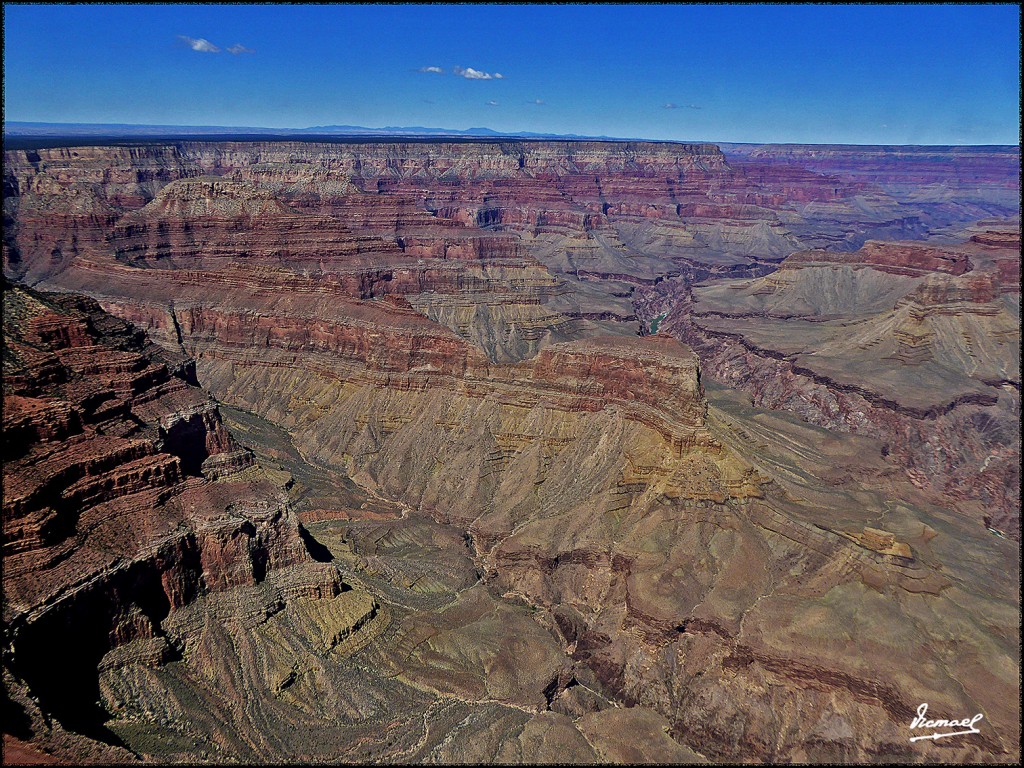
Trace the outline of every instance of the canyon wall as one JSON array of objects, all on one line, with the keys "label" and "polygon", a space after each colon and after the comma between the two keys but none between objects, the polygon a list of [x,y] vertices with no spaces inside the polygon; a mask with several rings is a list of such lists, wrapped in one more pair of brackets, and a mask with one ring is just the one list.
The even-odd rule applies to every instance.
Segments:
[{"label": "canyon wall", "polygon": [[[93,300],[71,295],[46,295],[4,284],[4,462],[3,477],[5,684],[15,712],[49,735],[42,740],[48,749],[76,748],[75,733],[87,735],[110,747],[86,749],[95,759],[123,761],[128,756],[104,727],[105,714],[97,707],[100,661],[120,654],[125,662],[165,663],[181,656],[166,630],[166,621],[208,595],[259,585],[271,589],[281,573],[290,573],[298,593],[329,601],[344,588],[335,571],[313,561],[301,539],[299,525],[280,489],[254,464],[251,452],[239,445],[224,426],[216,402],[196,386],[193,361],[165,353],[136,328],[103,312]],[[56,717],[56,731],[40,724]]]},{"label": "canyon wall", "polygon": [[[60,591],[86,577],[115,607],[99,634],[60,668],[83,692],[56,716],[62,727],[147,754],[183,760],[264,757],[527,760],[555,753],[575,759],[964,760],[1011,762],[1019,755],[1018,545],[984,528],[1019,536],[1018,474],[1019,371],[1008,352],[1019,339],[1019,287],[1012,221],[951,236],[977,210],[954,200],[920,204],[889,180],[723,153],[712,145],[582,142],[330,144],[185,142],[166,146],[80,147],[6,153],[4,273],[42,289],[81,292],[96,301],[5,292],[5,309],[39,305],[14,327],[12,369],[5,352],[5,428],[24,449],[5,470],[5,537],[22,548],[5,557],[5,609],[21,629],[8,674],[52,712],[56,682],[40,671],[63,627],[74,627],[99,596],[77,602]],[[984,735],[970,742],[909,745],[906,727],[922,700],[939,716],[985,711]],[[259,461],[237,444],[199,384],[234,413]],[[789,408],[808,420],[758,409],[719,382],[753,393],[756,406]],[[52,578],[27,578],[58,546]]]}]

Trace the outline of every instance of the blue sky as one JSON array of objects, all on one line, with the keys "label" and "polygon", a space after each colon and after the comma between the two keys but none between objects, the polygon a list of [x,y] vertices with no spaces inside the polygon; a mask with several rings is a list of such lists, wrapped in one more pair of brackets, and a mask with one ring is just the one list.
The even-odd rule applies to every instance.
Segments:
[{"label": "blue sky", "polygon": [[4,105],[7,120],[289,127],[336,124],[494,129],[685,140],[824,143],[1017,144],[1019,139],[1019,10],[1016,5],[874,6],[521,5],[423,6],[194,5],[80,6],[5,4]]}]

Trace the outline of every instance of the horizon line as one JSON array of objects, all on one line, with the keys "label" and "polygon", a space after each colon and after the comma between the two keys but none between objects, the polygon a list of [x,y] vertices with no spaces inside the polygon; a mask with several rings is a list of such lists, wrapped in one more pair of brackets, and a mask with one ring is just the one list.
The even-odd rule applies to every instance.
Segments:
[{"label": "horizon line", "polygon": [[[452,138],[470,140],[509,138],[520,141],[558,141],[641,142],[686,144],[737,145],[889,147],[999,147],[1020,148],[1021,144],[991,143],[954,143],[912,144],[804,141],[737,141],[698,139],[686,140],[678,139],[602,136],[538,131],[500,131],[483,126],[475,126],[463,129],[420,126],[386,126],[377,128],[355,125],[322,125],[299,128],[277,128],[257,126],[191,125],[148,123],[130,123],[68,122],[4,119],[3,124],[4,145],[9,139],[44,141],[103,139],[132,140],[190,138],[186,132],[177,137],[174,131],[193,132],[191,136],[211,136],[199,130],[215,130],[246,135],[245,131],[256,131],[267,136],[285,136],[297,138],[330,136],[364,138]],[[80,134],[12,134],[8,132],[8,125],[67,127],[122,129],[162,129],[166,135],[122,134],[114,130],[108,133]],[[345,128],[352,130],[317,134],[317,129]],[[471,131],[486,131],[487,135],[475,135]],[[398,133],[404,129],[412,132],[407,134]]]}]

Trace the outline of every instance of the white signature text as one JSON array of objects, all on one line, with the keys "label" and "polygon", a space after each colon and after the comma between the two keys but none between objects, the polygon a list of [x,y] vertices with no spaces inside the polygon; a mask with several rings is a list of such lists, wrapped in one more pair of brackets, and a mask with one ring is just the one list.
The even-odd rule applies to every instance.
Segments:
[{"label": "white signature text", "polygon": [[917,715],[912,721],[910,729],[923,728],[927,729],[944,728],[953,728],[966,729],[943,733],[936,732],[926,735],[917,736],[910,738],[911,742],[929,739],[936,740],[952,736],[981,733],[974,725],[983,718],[983,714],[979,713],[970,718],[966,718],[959,720],[951,720],[943,719],[927,720],[928,703],[922,703],[917,710]]}]

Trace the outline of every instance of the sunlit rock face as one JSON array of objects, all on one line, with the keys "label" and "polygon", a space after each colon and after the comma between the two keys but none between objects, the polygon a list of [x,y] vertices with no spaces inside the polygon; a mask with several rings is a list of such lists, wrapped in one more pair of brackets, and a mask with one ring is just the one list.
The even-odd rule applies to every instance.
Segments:
[{"label": "sunlit rock face", "polygon": [[[4,420],[4,674],[17,718],[7,743],[73,760],[440,762],[1015,761],[1019,756],[1019,236],[1014,149],[893,154],[881,148],[745,148],[638,142],[180,143],[163,146],[79,147],[6,153],[4,274],[36,288],[5,287]],[[959,741],[909,743],[909,725],[922,701],[939,717],[986,715],[979,735]]]}]

